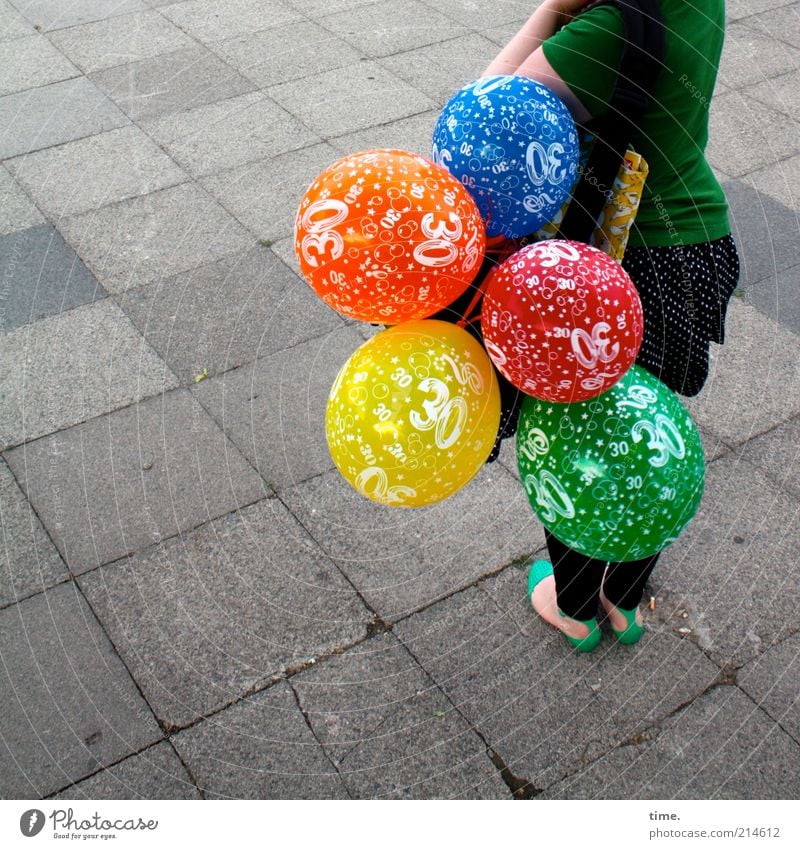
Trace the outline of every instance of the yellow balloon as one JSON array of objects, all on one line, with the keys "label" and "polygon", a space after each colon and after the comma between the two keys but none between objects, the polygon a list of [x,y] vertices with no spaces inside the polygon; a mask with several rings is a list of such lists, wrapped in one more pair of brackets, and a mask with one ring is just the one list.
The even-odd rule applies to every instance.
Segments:
[{"label": "yellow balloon", "polygon": [[415,507],[438,503],[462,488],[482,468],[494,444],[500,421],[500,395],[496,376],[485,349],[463,328],[437,320],[420,320],[403,323],[382,331],[357,349],[340,371],[330,392],[326,412],[326,433],[331,456],[344,478],[364,496],[385,505]]}]

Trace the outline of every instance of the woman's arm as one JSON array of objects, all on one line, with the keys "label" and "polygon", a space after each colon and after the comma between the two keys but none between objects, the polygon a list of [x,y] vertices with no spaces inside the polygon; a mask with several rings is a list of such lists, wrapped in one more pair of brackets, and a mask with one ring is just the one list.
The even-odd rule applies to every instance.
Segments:
[{"label": "woman's arm", "polygon": [[486,69],[482,76],[516,74],[527,58],[537,50],[546,39],[571,19],[581,9],[588,4],[589,0],[544,0],[523,26]]}]

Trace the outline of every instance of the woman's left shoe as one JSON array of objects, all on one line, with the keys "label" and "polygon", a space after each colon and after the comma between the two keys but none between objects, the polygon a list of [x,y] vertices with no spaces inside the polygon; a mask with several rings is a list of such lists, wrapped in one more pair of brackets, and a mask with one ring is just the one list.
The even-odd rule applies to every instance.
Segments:
[{"label": "woman's left shoe", "polygon": [[[598,646],[602,636],[596,617],[589,620],[572,620],[587,627],[589,633],[583,637],[572,637],[561,629],[556,622],[552,622],[540,614],[547,622],[560,630],[565,639],[578,651],[584,653],[590,652]],[[554,575],[552,564],[546,560],[538,560],[531,565],[528,575],[528,596],[529,602],[536,587],[544,580]],[[560,618],[570,618],[560,611],[554,603],[554,607]]]},{"label": "woman's left shoe", "polygon": [[611,625],[611,630],[619,642],[623,644],[630,645],[634,644],[639,641],[646,630],[644,626],[636,621],[636,615],[638,610],[638,606],[632,610],[627,610],[614,605],[606,598],[605,594],[601,590],[601,603],[607,614],[607,616],[612,608],[623,616],[626,621],[626,626],[623,630],[618,630]]}]

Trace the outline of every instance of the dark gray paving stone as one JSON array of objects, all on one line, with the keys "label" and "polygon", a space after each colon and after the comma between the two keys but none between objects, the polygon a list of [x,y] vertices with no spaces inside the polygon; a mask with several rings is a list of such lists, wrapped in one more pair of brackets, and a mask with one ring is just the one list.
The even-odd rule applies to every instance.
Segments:
[{"label": "dark gray paving stone", "polygon": [[174,736],[173,743],[189,767],[207,798],[257,799],[347,799],[348,795],[342,781],[309,728],[288,685],[282,682],[271,689],[248,698],[220,713]]},{"label": "dark gray paving stone", "polygon": [[314,732],[338,770],[352,798],[479,799],[509,798],[510,792],[487,753],[486,746],[394,636],[385,633],[330,659],[290,679],[301,707]]},{"label": "dark gray paving stone", "polygon": [[800,635],[796,634],[772,647],[766,652],[743,667],[737,677],[737,684],[774,720],[798,742],[800,742],[800,687],[797,683],[800,679]]},{"label": "dark gray paving stone", "polygon": [[364,637],[370,616],[355,592],[277,499],[267,499],[132,557],[80,577],[81,586],[159,719],[172,730],[183,726],[265,686],[286,670]]},{"label": "dark gray paving stone", "polygon": [[414,0],[398,4],[390,0],[381,0],[322,18],[321,23],[324,27],[336,33],[366,55],[374,58],[387,56],[445,40],[465,33],[467,28],[427,4]]},{"label": "dark gray paving stone", "polygon": [[755,29],[746,22],[731,22],[726,29],[724,47],[719,71],[718,80],[724,84],[737,88],[745,86],[785,74],[789,69],[797,68],[800,61],[800,52],[791,46]]},{"label": "dark gray paving stone", "polygon": [[12,5],[18,9],[33,23],[39,24],[44,31],[69,27],[92,21],[100,20],[113,16],[125,14],[147,8],[144,0],[83,0],[79,3],[66,3],[62,0],[11,0]]},{"label": "dark gray paving stone", "polygon": [[772,164],[800,151],[800,137],[797,132],[796,122],[786,115],[736,90],[714,98],[710,111],[710,139],[706,154],[710,163],[732,177],[739,177],[760,169],[766,164]]},{"label": "dark gray paving stone", "polygon": [[45,37],[35,33],[33,35],[12,40],[0,41],[0,96],[9,94],[75,77],[80,73],[76,67]]},{"label": "dark gray paving stone", "polygon": [[144,130],[195,177],[207,175],[254,162],[317,143],[321,140],[302,124],[260,92],[254,92],[143,124]]},{"label": "dark gray paving stone", "polygon": [[774,279],[776,274],[800,264],[800,224],[795,210],[762,191],[764,171],[760,171],[741,180],[729,180],[724,183],[724,189],[729,205],[729,218],[733,235],[739,251],[741,266],[741,285],[747,290],[749,286],[764,280]]},{"label": "dark gray paving stone", "polygon": [[170,799],[200,799],[200,794],[180,760],[168,742],[163,741],[139,754],[126,759],[50,797],[55,800]]},{"label": "dark gray paving stone", "polygon": [[[288,111],[296,116],[321,137],[329,138],[354,132],[433,109],[438,105],[431,99],[386,70],[375,61],[364,61],[330,71],[279,85],[272,86],[267,93]],[[305,108],[308,103],[314,104],[312,109]]]},{"label": "dark gray paving stone", "polygon": [[306,77],[339,68],[358,61],[363,54],[327,29],[309,20],[301,20],[286,24],[239,35],[221,42],[213,43],[210,48],[243,76],[261,89],[297,79],[299,87],[294,108],[289,110],[302,119],[319,105],[302,92],[302,80]]},{"label": "dark gray paving stone", "polygon": [[259,359],[251,365],[201,383],[194,388],[194,395],[269,484],[280,493],[295,484],[333,468],[325,436],[325,409],[330,389],[340,368],[362,340],[353,329],[346,328],[334,314],[335,328],[325,335],[299,345]]},{"label": "dark gray paving stone", "polygon": [[6,0],[0,0],[0,41],[2,41],[34,35],[36,32],[31,23],[27,20]]},{"label": "dark gray paving stone", "polygon": [[512,774],[539,790],[613,746],[620,734],[606,703],[590,687],[598,679],[595,670],[598,655],[576,655],[559,634],[540,623],[534,623],[533,634],[521,631],[514,619],[499,608],[482,590],[472,587],[395,625],[394,632],[492,749],[500,754]]},{"label": "dark gray paving stone", "polygon": [[213,262],[227,255],[238,253],[252,246],[254,240],[229,213],[195,183],[186,183],[64,219],[58,225],[65,238],[83,259],[107,291],[117,293]]},{"label": "dark gray paving stone", "polygon": [[[795,554],[798,531],[798,501],[732,452],[713,463],[707,471],[705,492],[698,512],[683,536],[666,552],[650,580],[660,601],[655,614],[678,633],[681,627],[688,629],[687,637],[703,648],[719,665],[741,665],[766,650],[774,641],[790,634],[795,625],[796,613],[793,600],[800,586],[800,565]],[[688,614],[687,618],[675,618],[678,609]]]},{"label": "dark gray paving stone", "polygon": [[43,222],[44,218],[25,192],[16,182],[4,166],[0,166],[0,235],[5,235],[19,230],[23,230]]},{"label": "dark gray paving stone", "polygon": [[164,53],[196,46],[194,40],[156,11],[142,11],[115,17],[55,31],[48,38],[84,72],[88,73],[153,57]]},{"label": "dark gray paving stone", "polygon": [[336,471],[312,479],[281,494],[288,506],[385,620],[394,621],[542,547],[542,530],[529,505],[522,486],[500,467],[485,467],[468,485],[445,501],[429,507],[412,509],[388,508],[360,496]]},{"label": "dark gray paving stone", "polygon": [[187,391],[177,390],[99,418],[8,452],[7,459],[73,574],[79,574],[201,524],[264,496],[264,483]]},{"label": "dark gray paving stone", "polygon": [[396,149],[418,153],[431,159],[432,149],[432,132],[439,114],[439,110],[433,110],[378,126],[372,127],[331,140],[331,144],[343,155],[360,152],[368,149],[381,148]]},{"label": "dark gray paving stone", "polygon": [[741,292],[744,303],[751,306],[774,320],[794,333],[800,336],[800,305],[795,297],[798,279],[800,279],[800,265],[778,272],[775,277],[765,279],[753,285],[744,287]]},{"label": "dark gray paving stone", "polygon": [[51,586],[69,577],[69,573],[58,553],[4,461],[0,460],[0,532],[2,539],[0,550],[0,607],[6,606]]},{"label": "dark gray paving stone", "polygon": [[738,445],[800,414],[800,338],[738,298],[733,298],[729,307],[726,323],[726,344],[720,348],[712,345],[712,360],[708,380],[702,392],[694,398],[683,400],[696,423],[706,431],[731,446]]},{"label": "dark gray paving stone", "polygon": [[160,735],[155,719],[74,583],[66,583],[0,611],[0,651],[2,655],[0,733],[5,744],[0,751],[0,792],[3,798],[40,798],[82,778],[158,740]]},{"label": "dark gray paving stone", "polygon": [[756,466],[776,484],[779,489],[800,500],[800,439],[800,419],[796,418],[746,443],[741,452],[740,457]]},{"label": "dark gray paving stone", "polygon": [[253,90],[253,85],[204,47],[197,46],[179,50],[141,61],[96,72],[91,74],[91,80],[134,120],[139,121],[197,107]]},{"label": "dark gray paving stone", "polygon": [[105,293],[89,270],[57,231],[48,223],[0,236],[0,275],[5,293],[0,329],[4,331],[30,323],[46,316],[60,313],[105,297]]},{"label": "dark gray paving stone", "polygon": [[6,161],[6,167],[53,221],[70,214],[82,212],[187,181],[189,176],[136,126],[128,126]]},{"label": "dark gray paving stone", "polygon": [[128,124],[129,120],[93,83],[84,76],[0,97],[0,160],[98,133]]},{"label": "dark gray paving stone", "polygon": [[129,290],[119,302],[148,342],[166,361],[184,384],[193,385],[200,375],[212,376],[341,327],[342,321],[268,249],[260,246],[249,251],[141,288]]},{"label": "dark gray paving stone", "polygon": [[[259,238],[270,242],[293,233],[295,215],[303,194],[322,170],[340,158],[341,154],[329,144],[321,144],[229,170],[221,174],[200,179],[201,184],[240,222]],[[266,185],[270,191],[263,190]]]},{"label": "dark gray paving stone", "polygon": [[46,435],[177,386],[177,379],[146,343],[117,305],[106,299],[56,315],[53,315],[0,336],[0,361],[7,364],[3,376],[0,410],[0,445],[5,448]]},{"label": "dark gray paving stone", "polygon": [[198,40],[206,44],[239,35],[277,26],[301,19],[302,15],[299,11],[275,0],[201,0],[191,0],[162,6],[162,14]]},{"label": "dark gray paving stone", "polygon": [[800,749],[797,743],[768,718],[735,686],[718,687],[697,699],[684,710],[643,736],[643,741],[620,747],[598,760],[587,769],[550,788],[542,798],[547,799],[794,799],[800,791],[797,766]]},{"label": "dark gray paving stone", "polygon": [[428,96],[442,107],[462,87],[477,78],[498,52],[497,45],[483,36],[473,33],[397,54],[381,60],[381,65]]}]

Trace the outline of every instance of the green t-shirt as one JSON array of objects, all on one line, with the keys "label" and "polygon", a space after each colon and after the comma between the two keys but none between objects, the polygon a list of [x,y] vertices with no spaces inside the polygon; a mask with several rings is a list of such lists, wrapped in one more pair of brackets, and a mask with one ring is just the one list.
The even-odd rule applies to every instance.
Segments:
[{"label": "green t-shirt", "polygon": [[[700,243],[723,237],[730,232],[725,196],[704,155],[708,137],[708,111],[724,39],[724,0],[660,0],[666,29],[664,65],[660,72],[646,112],[631,144],[648,161],[650,172],[629,244],[653,247]],[[624,43],[622,14],[613,6],[600,6],[583,13],[543,43],[543,51],[549,63],[594,117],[607,113]]]}]

